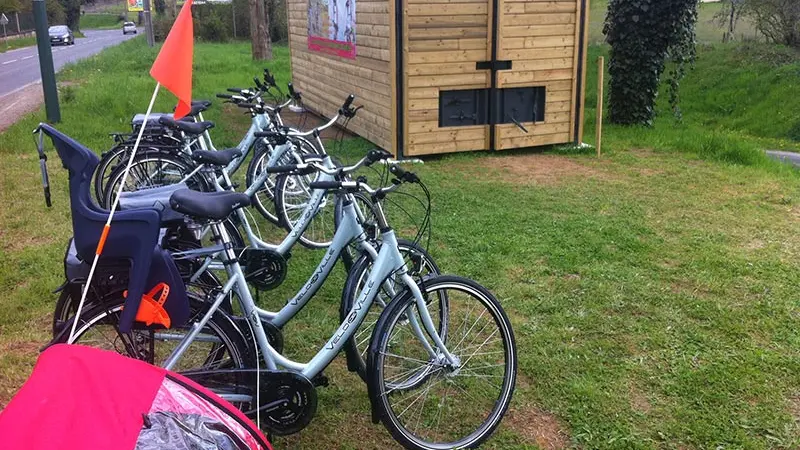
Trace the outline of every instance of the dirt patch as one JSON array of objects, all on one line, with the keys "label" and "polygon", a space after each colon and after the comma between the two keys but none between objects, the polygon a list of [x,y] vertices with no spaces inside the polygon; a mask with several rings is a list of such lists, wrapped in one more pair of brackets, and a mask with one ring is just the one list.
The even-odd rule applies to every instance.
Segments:
[{"label": "dirt patch", "polygon": [[643,414],[647,414],[652,410],[652,406],[649,400],[645,394],[639,389],[635,387],[629,387],[629,396],[631,408],[635,411]]},{"label": "dirt patch", "polygon": [[43,102],[43,91],[40,83],[34,83],[19,90],[0,97],[0,128],[0,132],[4,131],[25,115],[30,113],[36,111]]},{"label": "dirt patch", "polygon": [[602,172],[590,167],[581,164],[570,158],[552,155],[531,154],[529,155],[499,155],[495,157],[482,158],[469,164],[473,166],[475,162],[483,174],[487,170],[500,172],[504,180],[519,184],[556,184],[566,178],[585,177],[602,177]]},{"label": "dirt patch", "polygon": [[568,447],[570,440],[568,435],[558,419],[552,414],[542,410],[534,406],[530,405],[523,408],[512,408],[509,412],[504,421],[505,424],[520,435],[529,443],[535,444],[541,448],[547,450],[553,450],[564,449]]},{"label": "dirt patch", "polygon": [[788,399],[788,406],[789,412],[796,423],[800,426],[800,393],[792,396]]}]

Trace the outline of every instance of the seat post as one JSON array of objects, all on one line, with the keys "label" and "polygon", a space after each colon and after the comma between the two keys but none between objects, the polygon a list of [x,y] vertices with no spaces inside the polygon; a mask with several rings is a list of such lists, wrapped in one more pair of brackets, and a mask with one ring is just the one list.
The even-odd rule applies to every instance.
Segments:
[{"label": "seat post", "polygon": [[223,244],[225,257],[222,262],[226,265],[232,264],[238,261],[238,257],[235,252],[230,237],[222,223],[223,222],[216,222],[211,225],[215,240],[219,240]]}]

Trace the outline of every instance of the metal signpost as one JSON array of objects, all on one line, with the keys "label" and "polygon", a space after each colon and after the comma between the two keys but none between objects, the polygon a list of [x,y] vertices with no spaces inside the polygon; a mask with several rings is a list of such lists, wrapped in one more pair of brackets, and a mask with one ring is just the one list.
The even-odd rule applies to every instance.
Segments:
[{"label": "metal signpost", "polygon": [[54,123],[60,122],[60,110],[52,56],[51,45],[49,36],[45,0],[33,0],[33,9],[40,67],[44,94],[47,118],[49,122]]},{"label": "metal signpost", "polygon": [[8,40],[6,31],[6,27],[9,23],[9,19],[7,17],[3,12],[1,15],[0,13],[0,25],[2,25],[3,29],[4,40],[6,44],[7,50],[9,47]]}]

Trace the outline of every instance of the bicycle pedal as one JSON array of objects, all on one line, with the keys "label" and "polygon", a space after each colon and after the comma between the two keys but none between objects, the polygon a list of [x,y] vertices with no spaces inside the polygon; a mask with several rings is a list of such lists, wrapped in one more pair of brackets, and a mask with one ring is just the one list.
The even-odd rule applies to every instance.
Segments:
[{"label": "bicycle pedal", "polygon": [[329,379],[324,373],[320,373],[311,380],[313,385],[316,387],[328,387],[329,385]]}]

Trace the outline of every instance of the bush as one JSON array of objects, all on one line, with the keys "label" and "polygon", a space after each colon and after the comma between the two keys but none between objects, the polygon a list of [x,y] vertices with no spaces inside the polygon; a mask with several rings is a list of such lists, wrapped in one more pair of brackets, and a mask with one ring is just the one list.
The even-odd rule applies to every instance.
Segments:
[{"label": "bush", "polygon": [[[197,39],[208,42],[227,42],[230,38],[229,21],[226,21],[221,17],[219,8],[225,8],[225,5],[199,5],[193,8],[193,12],[194,34]],[[174,20],[170,15],[157,15],[153,22],[153,30],[156,41],[163,41],[168,34],[173,24]]]},{"label": "bush", "polygon": [[223,20],[215,9],[212,9],[201,18],[194,21],[194,30],[195,36],[204,41],[213,42],[224,42],[228,41],[230,37],[227,23]]},{"label": "bush", "polygon": [[800,48],[800,1],[796,0],[745,0],[744,13],[752,19],[757,30],[772,42]]}]

